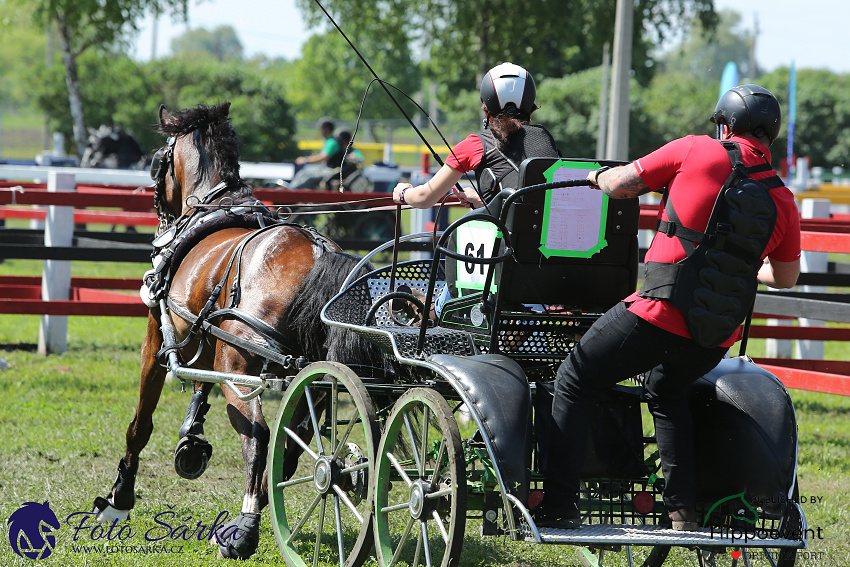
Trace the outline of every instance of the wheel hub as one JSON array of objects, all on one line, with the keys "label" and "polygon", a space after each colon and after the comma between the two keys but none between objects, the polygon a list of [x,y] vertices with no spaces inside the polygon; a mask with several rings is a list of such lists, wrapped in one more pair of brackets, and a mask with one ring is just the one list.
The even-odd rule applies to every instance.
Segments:
[{"label": "wheel hub", "polygon": [[331,461],[325,457],[320,457],[316,462],[314,469],[313,480],[315,488],[319,494],[327,494],[330,490],[333,478],[333,469]]},{"label": "wheel hub", "polygon": [[420,519],[427,514],[426,497],[429,491],[429,485],[420,481],[421,482],[416,482],[410,487],[408,505],[410,516],[415,519]]}]

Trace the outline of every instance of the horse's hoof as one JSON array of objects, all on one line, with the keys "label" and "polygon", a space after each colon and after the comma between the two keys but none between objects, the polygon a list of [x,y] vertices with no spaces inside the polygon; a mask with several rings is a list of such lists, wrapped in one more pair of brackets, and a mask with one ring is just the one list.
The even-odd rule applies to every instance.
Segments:
[{"label": "horse's hoof", "polygon": [[234,559],[246,560],[254,554],[258,546],[259,540],[259,533],[260,513],[242,513],[238,515],[234,520],[217,530],[214,541],[219,544],[219,558]]},{"label": "horse's hoof", "polygon": [[180,439],[174,453],[174,462],[175,470],[180,477],[192,480],[196,479],[202,475],[205,471],[212,453],[212,447],[206,440],[199,436],[193,435],[189,435]]},{"label": "horse's hoof", "polygon": [[94,501],[92,513],[95,514],[95,520],[100,523],[111,524],[116,521],[120,523],[128,519],[131,510],[122,510],[114,507],[110,501],[105,498],[100,497],[96,497]]}]

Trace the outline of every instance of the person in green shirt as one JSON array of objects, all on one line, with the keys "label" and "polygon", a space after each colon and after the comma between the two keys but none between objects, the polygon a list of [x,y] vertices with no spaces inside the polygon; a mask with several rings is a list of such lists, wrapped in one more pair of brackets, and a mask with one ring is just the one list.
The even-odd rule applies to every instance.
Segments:
[{"label": "person in green shirt", "polygon": [[308,156],[301,156],[296,159],[296,165],[301,166],[290,184],[292,189],[316,189],[323,178],[342,164],[344,149],[333,135],[335,126],[329,119],[323,118],[319,123],[319,129],[324,142],[321,152]]}]

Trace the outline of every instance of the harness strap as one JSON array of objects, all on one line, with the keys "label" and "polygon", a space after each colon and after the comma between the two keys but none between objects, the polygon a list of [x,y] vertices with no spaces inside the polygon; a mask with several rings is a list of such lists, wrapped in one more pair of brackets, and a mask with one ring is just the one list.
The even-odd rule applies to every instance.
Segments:
[{"label": "harness strap", "polygon": [[678,238],[688,257],[692,255],[695,250],[697,245],[701,244],[707,239],[707,235],[703,232],[686,227],[681,221],[674,208],[668,190],[663,198],[668,221],[659,220],[657,226],[656,230],[669,236]]},{"label": "harness strap", "polygon": [[514,173],[519,173],[519,168],[514,161],[509,158],[498,148],[498,144],[491,132],[486,132],[490,136],[479,134],[478,136],[482,144],[484,151],[484,155],[489,156],[495,153],[501,156],[512,169],[506,170],[497,176],[491,167],[485,168],[484,172],[488,173],[493,179],[493,183],[491,189],[491,193],[495,195],[502,189],[501,184],[506,177]]},{"label": "harness strap", "polygon": [[784,186],[784,182],[777,176],[779,175],[774,175],[774,176],[759,180],[759,182],[769,189],[773,189]]},{"label": "harness strap", "polygon": [[[204,331],[229,344],[262,356],[287,368],[292,365],[292,358],[299,353],[285,348],[275,340],[267,336],[259,329],[254,329],[277,347],[281,347],[281,350],[289,350],[290,354],[285,355],[278,351],[263,346],[223,330],[208,321],[201,321],[199,326]],[[186,309],[174,302],[170,296],[166,300],[169,309],[182,319],[195,325],[199,318]],[[164,347],[161,352],[171,350],[176,347]],[[253,327],[251,323],[245,321],[248,325]]]},{"label": "harness strap", "polygon": [[234,308],[239,304],[241,297],[241,261],[245,247],[250,240],[259,235],[269,230],[283,226],[290,226],[297,229],[310,241],[312,245],[320,248],[321,253],[325,253],[329,241],[311,227],[303,227],[298,225],[284,224],[276,224],[274,225],[264,226],[250,234],[245,238],[240,243],[231,256],[227,269],[219,285],[223,286],[227,279],[232,265],[236,266],[233,283],[231,287],[229,299],[229,307]]}]

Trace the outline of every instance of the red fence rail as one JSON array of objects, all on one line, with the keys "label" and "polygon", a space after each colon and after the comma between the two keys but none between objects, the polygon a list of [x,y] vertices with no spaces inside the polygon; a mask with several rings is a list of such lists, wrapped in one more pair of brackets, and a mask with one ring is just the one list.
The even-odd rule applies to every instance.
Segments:
[{"label": "red fence rail", "polygon": [[[153,194],[150,188],[78,185],[76,192],[49,192],[44,184],[0,182],[0,218],[42,219],[46,212],[42,209],[24,208],[20,205],[66,206],[75,208],[74,222],[155,226],[157,222],[152,210]],[[115,290],[139,290],[141,279],[89,278],[72,278],[70,299],[58,301],[41,300],[41,278],[36,276],[16,277],[0,276],[0,313],[64,315],[147,316],[148,310],[136,293],[131,294]],[[789,387],[837,394],[850,395],[850,361],[770,359],[756,360],[779,377]],[[836,217],[830,219],[802,220],[802,248],[808,251],[850,253],[850,218]],[[335,192],[256,189],[254,194],[269,205],[282,205],[348,202],[352,200],[375,199],[369,206],[388,206],[393,204],[390,194],[384,193],[339,194]],[[749,336],[755,338],[767,338],[830,341],[850,341],[850,327],[818,327],[753,325]],[[639,225],[641,229],[655,229],[658,205],[643,205]],[[793,318],[780,314],[757,314],[757,318]]]}]

